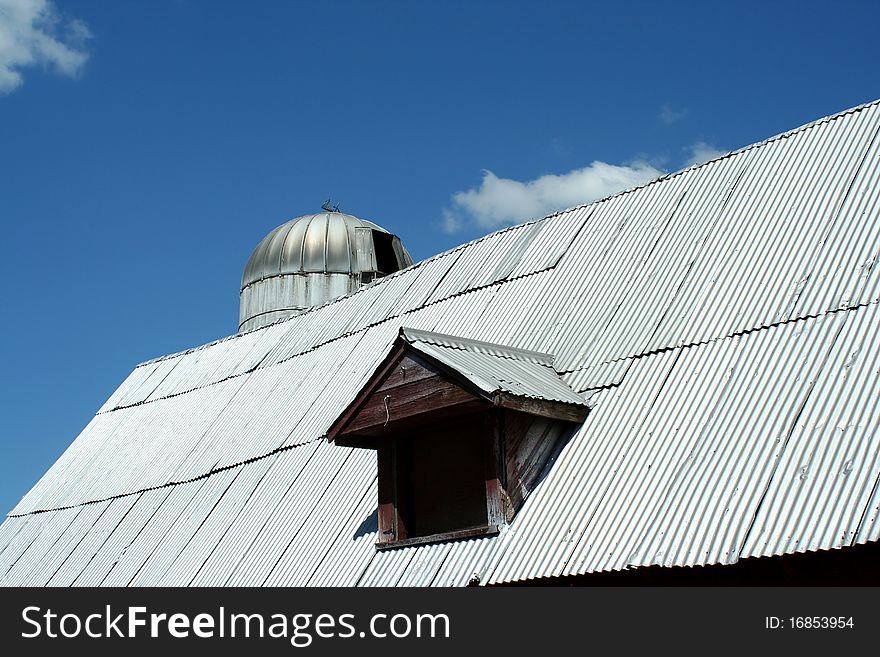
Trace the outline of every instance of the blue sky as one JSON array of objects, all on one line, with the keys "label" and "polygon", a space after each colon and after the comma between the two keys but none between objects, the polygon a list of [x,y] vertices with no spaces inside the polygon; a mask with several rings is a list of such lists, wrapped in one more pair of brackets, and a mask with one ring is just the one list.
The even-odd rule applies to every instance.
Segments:
[{"label": "blue sky", "polygon": [[442,2],[293,2],[0,0],[0,263],[3,285],[0,398],[0,508],[9,510],[61,453],[138,361],[226,336],[237,329],[240,272],[252,248],[269,230],[292,217],[317,210],[328,194],[347,212],[376,221],[400,236],[417,261],[504,225],[608,194],[880,96],[876,32],[880,11],[873,2]]}]

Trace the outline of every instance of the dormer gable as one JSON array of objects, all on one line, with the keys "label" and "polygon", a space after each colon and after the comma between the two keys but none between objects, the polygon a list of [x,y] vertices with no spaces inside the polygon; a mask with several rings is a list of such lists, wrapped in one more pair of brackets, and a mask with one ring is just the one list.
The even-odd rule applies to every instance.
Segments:
[{"label": "dormer gable", "polygon": [[343,413],[331,425],[326,438],[338,445],[377,450],[379,535],[376,546],[384,548],[496,533],[512,518],[567,438],[586,416],[591,406],[565,383],[552,367],[553,356],[506,346],[402,327],[393,347]]}]

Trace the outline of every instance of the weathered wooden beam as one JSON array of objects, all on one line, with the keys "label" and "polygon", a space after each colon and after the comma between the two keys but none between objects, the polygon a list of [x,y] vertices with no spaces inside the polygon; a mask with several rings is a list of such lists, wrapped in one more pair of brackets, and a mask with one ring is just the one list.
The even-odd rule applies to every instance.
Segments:
[{"label": "weathered wooden beam", "polygon": [[488,525],[499,526],[507,522],[505,503],[507,497],[503,487],[504,471],[502,426],[503,428],[503,414],[498,411],[492,411],[484,420],[484,454],[487,518]]},{"label": "weathered wooden beam", "polygon": [[438,424],[445,423],[455,419],[481,414],[492,408],[490,403],[481,399],[475,399],[468,402],[442,408],[426,414],[420,414],[394,420],[387,425],[381,424],[360,428],[356,431],[347,430],[338,436],[333,442],[338,445],[360,448],[376,449],[378,437],[393,436],[404,440],[424,434]]},{"label": "weathered wooden beam", "polygon": [[385,550],[429,543],[437,543],[471,537],[495,535],[499,533],[501,527],[493,526],[482,526],[478,527],[465,529],[426,536],[415,537],[399,540],[393,543],[387,544],[376,544],[376,550]]},{"label": "weathered wooden beam", "polygon": [[588,415],[589,407],[560,402],[512,396],[506,393],[497,393],[494,402],[497,406],[534,415],[575,423],[582,423]]}]

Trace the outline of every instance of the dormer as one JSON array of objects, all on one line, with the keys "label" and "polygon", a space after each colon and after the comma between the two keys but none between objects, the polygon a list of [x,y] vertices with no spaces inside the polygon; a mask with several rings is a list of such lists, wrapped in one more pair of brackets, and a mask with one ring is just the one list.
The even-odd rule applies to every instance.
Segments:
[{"label": "dormer", "polygon": [[554,370],[552,356],[501,345],[402,327],[393,347],[344,412],[332,423],[326,437],[337,445],[376,450],[378,470],[378,545],[380,549],[497,533],[513,517],[566,440],[584,420],[591,406],[564,382]]}]

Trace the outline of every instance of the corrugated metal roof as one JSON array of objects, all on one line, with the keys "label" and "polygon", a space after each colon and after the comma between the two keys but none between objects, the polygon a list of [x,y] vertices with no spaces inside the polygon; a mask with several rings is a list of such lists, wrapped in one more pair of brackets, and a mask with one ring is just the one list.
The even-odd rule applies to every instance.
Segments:
[{"label": "corrugated metal roof", "polygon": [[[878,405],[880,298],[880,103],[875,101],[623,193],[475,240],[289,320],[137,366],[78,437],[0,526],[0,583],[78,585],[465,585],[473,574],[490,583],[654,565],[730,563],[744,558],[841,547],[880,539],[880,411]],[[596,405],[510,524],[498,536],[375,552],[376,465],[370,452],[338,447],[319,440],[390,348],[402,326],[456,336],[456,344],[419,343],[481,375],[488,373],[544,395],[551,385],[532,370],[496,372],[471,346],[475,340],[553,355],[553,375]]]},{"label": "corrugated metal roof", "polygon": [[399,335],[415,350],[456,371],[480,390],[488,395],[503,391],[522,397],[561,402],[585,406],[585,400],[560,379],[553,367],[553,356],[481,341],[403,327]]}]

